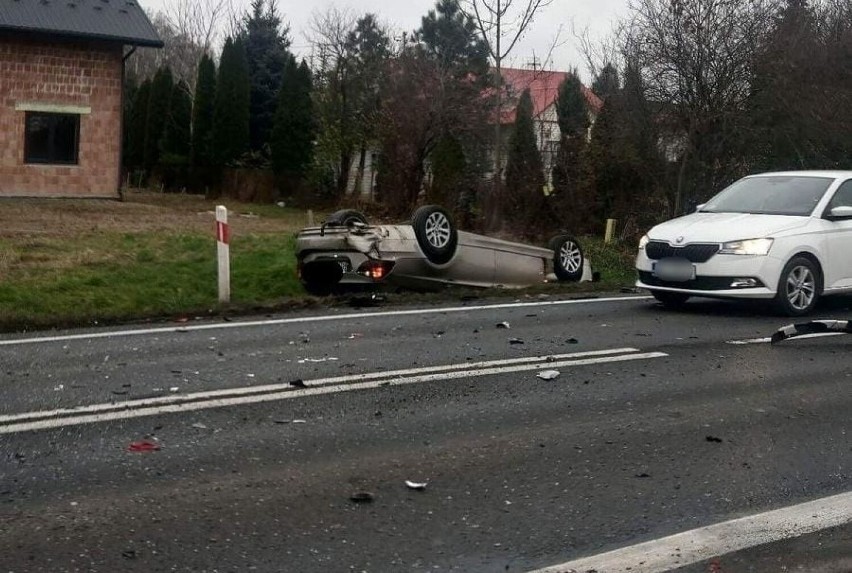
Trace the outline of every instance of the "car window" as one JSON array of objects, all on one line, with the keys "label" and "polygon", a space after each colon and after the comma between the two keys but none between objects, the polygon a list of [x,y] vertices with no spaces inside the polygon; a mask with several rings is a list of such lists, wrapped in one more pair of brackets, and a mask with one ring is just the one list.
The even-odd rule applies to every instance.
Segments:
[{"label": "car window", "polygon": [[832,208],[843,206],[848,207],[852,207],[852,180],[848,180],[840,186],[829,204],[828,208],[829,212]]},{"label": "car window", "polygon": [[807,216],[811,214],[833,181],[831,178],[796,176],[762,176],[741,179],[717,195],[702,208],[702,212],[717,212]]}]

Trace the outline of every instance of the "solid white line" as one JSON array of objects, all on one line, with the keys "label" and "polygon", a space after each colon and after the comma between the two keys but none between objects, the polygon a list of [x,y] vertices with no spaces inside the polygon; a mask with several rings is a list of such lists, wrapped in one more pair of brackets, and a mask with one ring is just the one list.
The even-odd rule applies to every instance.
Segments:
[{"label": "solid white line", "polygon": [[[295,388],[288,382],[268,385],[242,387],[134,400],[123,401],[43,411],[5,415],[0,416],[0,423],[5,423],[70,415],[128,409],[195,401],[217,398],[276,392]],[[408,376],[459,370],[474,370],[519,364],[524,364],[612,355],[639,352],[636,348],[618,348],[605,350],[580,352],[574,353],[454,364],[332,377],[312,380],[303,384],[312,387],[326,385]]]},{"label": "solid white line", "polygon": [[852,491],[842,494],[696,529],[656,540],[538,570],[531,573],[584,573],[591,570],[602,573],[662,573],[742,550],[852,523]]},{"label": "solid white line", "polygon": [[369,381],[351,384],[323,386],[257,395],[252,395],[208,400],[204,401],[148,407],[80,416],[47,419],[38,421],[4,425],[0,425],[0,435],[126,419],[172,413],[178,413],[233,406],[243,405],[378,388],[385,386],[396,386],[528,371],[546,368],[570,367],[651,359],[669,356],[665,353],[653,352],[654,353],[632,354],[533,364],[526,364],[466,371],[456,371],[401,378]]},{"label": "solid white line", "polygon": [[459,307],[354,313],[339,315],[308,316],[295,318],[262,320],[258,321],[233,322],[115,331],[53,336],[0,340],[0,346],[9,346],[55,342],[161,334],[181,333],[281,325],[373,318],[468,312],[505,309],[609,303],[647,300],[652,297],[639,296],[591,299],[577,299],[554,301],[544,301],[525,303],[513,303]]},{"label": "solid white line", "polygon": [[[796,340],[840,336],[847,334],[843,332],[829,332],[827,333],[815,333],[796,336],[792,336],[787,340]],[[726,344],[733,345],[750,345],[771,343],[771,337],[767,337],[765,338],[759,338],[740,340],[735,340],[727,341]]]}]

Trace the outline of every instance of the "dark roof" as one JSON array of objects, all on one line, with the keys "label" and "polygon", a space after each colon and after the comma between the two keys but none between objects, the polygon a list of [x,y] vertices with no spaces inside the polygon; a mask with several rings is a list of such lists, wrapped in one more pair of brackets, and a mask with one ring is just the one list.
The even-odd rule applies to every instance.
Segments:
[{"label": "dark roof", "polygon": [[142,8],[134,0],[0,0],[0,31],[6,30],[10,31],[40,33],[71,38],[96,39],[131,45],[155,47],[162,47],[163,43]]}]

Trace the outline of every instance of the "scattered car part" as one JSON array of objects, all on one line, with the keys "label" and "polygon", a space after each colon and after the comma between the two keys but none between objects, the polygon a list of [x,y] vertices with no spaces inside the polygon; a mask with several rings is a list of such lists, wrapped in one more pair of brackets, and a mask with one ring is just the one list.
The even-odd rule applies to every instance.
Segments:
[{"label": "scattered car part", "polygon": [[420,483],[407,480],[406,479],[405,483],[408,488],[414,490],[418,490],[420,491],[425,490],[428,484],[426,483]]},{"label": "scattered car part", "polygon": [[805,323],[788,325],[780,329],[773,334],[770,341],[773,344],[792,338],[807,335],[827,333],[841,333],[852,334],[852,321],[844,320],[818,320]]}]

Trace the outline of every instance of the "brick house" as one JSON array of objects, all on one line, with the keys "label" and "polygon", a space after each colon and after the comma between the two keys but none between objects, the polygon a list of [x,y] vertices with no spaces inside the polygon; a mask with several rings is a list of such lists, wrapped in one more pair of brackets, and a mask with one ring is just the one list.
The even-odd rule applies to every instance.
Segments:
[{"label": "brick house", "polygon": [[162,47],[162,42],[142,9],[133,0],[0,0],[0,196],[113,198],[118,196],[121,177],[121,148],[124,62],[138,46]]}]

